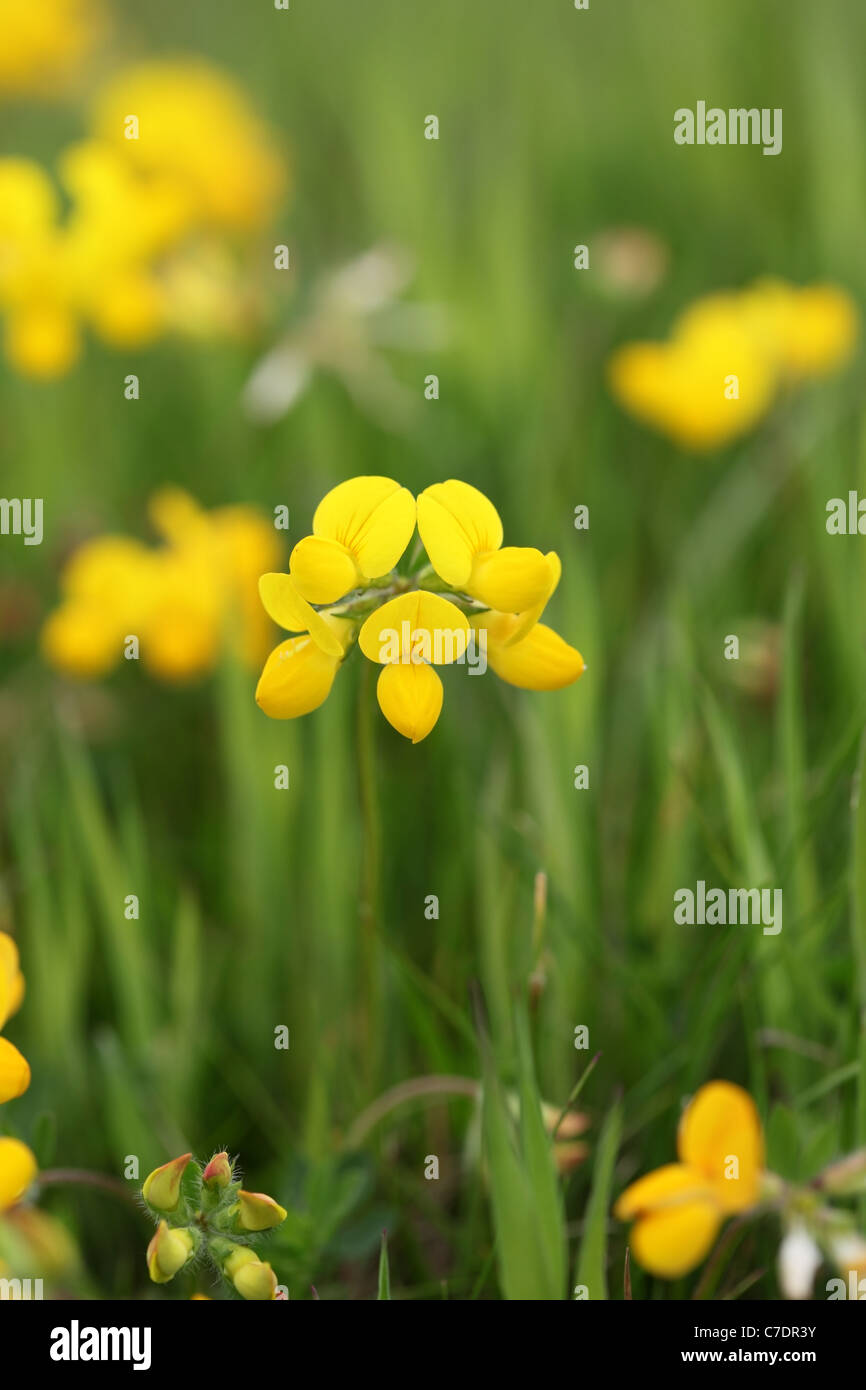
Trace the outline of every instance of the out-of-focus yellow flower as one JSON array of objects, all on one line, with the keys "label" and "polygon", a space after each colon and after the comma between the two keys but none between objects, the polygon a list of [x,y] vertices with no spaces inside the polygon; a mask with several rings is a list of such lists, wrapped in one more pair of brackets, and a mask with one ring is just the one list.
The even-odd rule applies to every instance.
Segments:
[{"label": "out-of-focus yellow flower", "polygon": [[859,331],[858,316],[850,296],[836,286],[823,285],[800,288],[778,280],[764,280],[743,291],[708,295],[697,300],[676,319],[667,342],[632,342],[617,350],[607,364],[612,393],[633,414],[686,448],[701,451],[719,447],[751,430],[770,408],[782,384],[824,375],[844,365],[852,356]]},{"label": "out-of-focus yellow flower", "polygon": [[[256,232],[273,212],[285,184],[284,163],[269,131],[250,110],[244,96],[229,77],[203,63],[157,61],[122,71],[96,96],[91,134],[62,153],[57,170],[69,207],[64,216],[53,178],[31,160],[0,159],[0,305],[5,317],[5,351],[10,362],[24,375],[50,380],[66,373],[79,357],[85,328],[116,349],[144,346],[171,329],[196,334],[237,333],[246,325],[253,301],[240,269],[238,242]],[[46,0],[41,4],[14,8],[48,15],[56,9],[75,10],[74,0]],[[0,0],[0,33],[7,0]]]},{"label": "out-of-focus yellow flower", "polygon": [[78,71],[83,60],[101,37],[105,27],[104,5],[94,0],[0,0],[0,96],[38,95],[51,96],[61,90]]},{"label": "out-of-focus yellow flower", "polygon": [[0,1137],[0,1211],[4,1211],[13,1206],[20,1200],[37,1175],[37,1167],[35,1157],[27,1146],[17,1139],[10,1137]]},{"label": "out-of-focus yellow flower", "polygon": [[528,689],[554,690],[574,682],[585,668],[581,655],[537,621],[560,580],[559,556],[530,548],[503,547],[503,526],[491,502],[475,488],[454,480],[427,489],[417,500],[419,539],[426,547],[430,564],[403,574],[396,569],[414,530],[416,503],[409,492],[387,477],[358,477],[333,488],[316,510],[312,535],[298,543],[292,553],[289,574],[268,573],[261,577],[259,591],[266,613],[288,631],[301,634],[280,645],[268,659],[256,692],[257,703],[272,717],[289,718],[311,712],[327,698],[338,669],[356,638],[363,655],[382,667],[376,692],[383,714],[396,730],[415,744],[427,736],[437,722],[443,703],[443,685],[434,667],[463,661],[478,636],[482,654],[471,653],[470,665],[483,672],[490,638],[490,663],[504,679]]},{"label": "out-of-focus yellow flower", "polygon": [[[98,137],[118,146],[135,167],[149,174],[171,175],[193,198],[200,223],[242,231],[258,228],[270,217],[285,186],[284,162],[276,150],[272,134],[250,108],[242,91],[227,75],[199,60],[150,60],[121,71],[100,91],[94,103],[93,128]],[[126,121],[131,114],[138,120],[137,138],[128,139]]]},{"label": "out-of-focus yellow flower", "polygon": [[[24,991],[24,980],[20,970],[17,946],[10,935],[0,932],[0,1029],[20,1005]],[[0,1103],[15,1099],[28,1089],[31,1075],[28,1063],[20,1052],[8,1039],[0,1037]]]},{"label": "out-of-focus yellow flower", "polygon": [[850,296],[838,286],[827,284],[797,287],[776,279],[767,279],[758,282],[742,296],[744,311],[784,373],[793,380],[825,376],[845,365],[854,354],[859,330],[858,314]]},{"label": "out-of-focus yellow flower", "polygon": [[613,1212],[621,1220],[634,1222],[630,1243],[634,1256],[648,1271],[661,1277],[676,1278],[692,1270],[707,1254],[725,1217],[751,1207],[758,1199],[764,1165],[764,1147],[761,1123],[754,1102],[744,1090],[728,1082],[714,1081],[700,1088],[682,1114],[677,1137],[678,1162],[661,1167],[633,1183],[620,1197]]},{"label": "out-of-focus yellow flower", "polygon": [[124,536],[105,536],[84,544],[70,559],[61,578],[62,603],[46,620],[41,637],[43,655],[60,671],[79,678],[96,679],[106,675],[122,660],[126,637],[138,637],[142,663],[158,678],[173,682],[189,680],[213,669],[225,647],[235,651],[246,664],[258,664],[267,648],[271,630],[257,597],[257,581],[263,567],[277,563],[281,549],[274,527],[251,507],[230,506],[206,512],[182,490],[168,487],[151,499],[150,516],[165,544],[155,550]]},{"label": "out-of-focus yellow flower", "polygon": [[16,1244],[25,1249],[31,1262],[28,1267],[36,1269],[49,1278],[61,1277],[76,1270],[79,1264],[79,1257],[76,1245],[66,1228],[53,1217],[33,1206],[21,1204],[12,1207],[5,1212],[2,1225],[16,1238]]}]

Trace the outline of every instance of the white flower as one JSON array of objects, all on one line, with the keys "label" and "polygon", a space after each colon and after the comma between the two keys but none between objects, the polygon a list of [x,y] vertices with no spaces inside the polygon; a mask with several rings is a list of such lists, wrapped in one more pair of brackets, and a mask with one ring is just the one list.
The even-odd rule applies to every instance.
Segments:
[{"label": "white flower", "polygon": [[790,1228],[780,1246],[778,1254],[778,1276],[785,1297],[794,1300],[808,1299],[811,1295],[815,1273],[822,1263],[822,1256],[818,1246],[803,1224],[798,1223]]}]

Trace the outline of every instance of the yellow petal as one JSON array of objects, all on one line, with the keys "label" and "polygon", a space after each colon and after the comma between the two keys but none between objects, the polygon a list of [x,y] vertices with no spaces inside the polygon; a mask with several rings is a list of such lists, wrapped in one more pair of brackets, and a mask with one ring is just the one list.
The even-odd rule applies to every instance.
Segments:
[{"label": "yellow petal", "polygon": [[669,1164],[651,1172],[631,1185],[620,1197],[614,1208],[614,1215],[621,1220],[637,1219],[629,1241],[634,1256],[642,1266],[661,1277],[676,1278],[695,1267],[709,1250],[722,1219],[722,1214],[715,1199],[713,1186],[699,1173],[683,1164]]},{"label": "yellow petal", "polygon": [[309,635],[305,634],[285,641],[272,651],[266,662],[256,690],[256,701],[268,717],[279,719],[295,718],[313,711],[323,703],[329,694],[341,659],[323,651]]},{"label": "yellow petal", "polygon": [[760,1119],[752,1098],[742,1088],[724,1081],[715,1081],[701,1087],[683,1113],[678,1130],[677,1145],[679,1157],[713,1183],[719,1203],[726,1213],[736,1212],[751,1206],[757,1198],[764,1161],[764,1145]]},{"label": "yellow petal", "polygon": [[450,601],[438,595],[421,590],[401,595],[385,603],[367,618],[359,633],[359,645],[369,660],[385,665],[395,659],[393,652],[399,647],[400,662],[405,663],[419,657],[434,664],[449,664],[464,654],[468,643],[470,628],[465,615]]},{"label": "yellow petal", "polygon": [[403,554],[415,529],[416,517],[416,505],[414,496],[405,488],[399,488],[378,505],[354,535],[350,547],[363,577],[373,579],[386,575],[393,569]]},{"label": "yellow petal", "polygon": [[721,1221],[721,1214],[711,1203],[698,1201],[673,1208],[656,1211],[638,1220],[630,1233],[630,1247],[635,1260],[649,1272],[663,1278],[674,1279],[688,1273],[698,1265],[709,1252],[717,1235]]},{"label": "yellow petal", "polygon": [[483,552],[494,551],[501,547],[503,536],[502,523],[493,505],[479,490],[459,480],[451,480],[432,486],[420,494],[417,504],[418,529],[429,559],[435,570],[445,582],[458,589],[468,581],[475,556]]},{"label": "yellow petal", "polygon": [[28,1147],[19,1140],[9,1137],[0,1137],[0,1212],[14,1205],[24,1194],[36,1176],[37,1166],[34,1156]]},{"label": "yellow petal", "polygon": [[561,563],[558,556],[555,552],[549,552],[545,557],[548,569],[548,585],[546,591],[540,600],[533,606],[519,614],[519,620],[507,641],[506,645],[511,646],[522,640],[539,619],[558,584],[561,576]]},{"label": "yellow petal", "polygon": [[31,1074],[27,1061],[14,1045],[5,1038],[0,1037],[0,1103],[15,1099],[24,1093],[30,1084]]},{"label": "yellow petal", "polygon": [[507,547],[476,556],[466,586],[468,592],[492,609],[517,614],[544,603],[550,587],[550,568],[547,558],[539,550],[528,547]]},{"label": "yellow petal", "polygon": [[352,478],[331,489],[319,503],[313,518],[313,531],[316,536],[340,542],[358,558],[363,551],[371,563],[382,564],[382,569],[363,568],[364,577],[372,578],[388,572],[403,552],[414,528],[415,508],[413,496],[394,480],[383,476],[371,475]]},{"label": "yellow petal", "polygon": [[326,604],[333,603],[358,585],[360,577],[357,565],[350,551],[338,541],[309,535],[301,540],[293,549],[290,560],[291,578],[299,594],[310,603]]},{"label": "yellow petal", "polygon": [[380,707],[388,722],[402,735],[416,744],[425,738],[436,724],[442,707],[444,693],[441,680],[431,666],[421,663],[383,665],[377,684],[377,696]]},{"label": "yellow petal", "polygon": [[544,624],[536,623],[522,640],[509,646],[509,640],[520,620],[515,614],[487,613],[473,619],[473,627],[487,630],[487,653],[489,665],[501,679],[520,688],[539,691],[558,690],[575,682],[583,673],[585,665],[580,653]]},{"label": "yellow petal", "polygon": [[291,632],[308,632],[323,651],[338,658],[344,654],[344,646],[333,627],[302,598],[295,588],[291,576],[279,573],[266,573],[259,580],[259,592],[263,606],[268,614],[278,625]]},{"label": "yellow petal", "polygon": [[635,1181],[621,1194],[614,1207],[614,1214],[617,1219],[625,1221],[632,1220],[656,1209],[667,1209],[685,1203],[714,1199],[714,1188],[701,1173],[682,1163],[670,1163],[654,1170]]}]

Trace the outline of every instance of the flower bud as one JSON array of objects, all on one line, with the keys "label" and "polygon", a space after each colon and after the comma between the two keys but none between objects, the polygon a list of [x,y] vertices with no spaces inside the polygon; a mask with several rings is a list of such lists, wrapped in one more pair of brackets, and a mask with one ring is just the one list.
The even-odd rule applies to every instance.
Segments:
[{"label": "flower bud", "polygon": [[238,1203],[235,1209],[240,1227],[248,1232],[257,1232],[270,1229],[282,1223],[287,1215],[287,1211],[268,1195],[261,1193],[250,1193],[240,1189],[238,1193]]},{"label": "flower bud", "polygon": [[149,1206],[160,1212],[171,1212],[175,1210],[179,1201],[182,1176],[192,1155],[188,1153],[175,1159],[151,1172],[145,1180],[142,1189],[142,1196]]},{"label": "flower bud", "polygon": [[163,1218],[160,1222],[147,1250],[147,1265],[150,1278],[154,1283],[168,1283],[189,1259],[195,1247],[195,1242],[192,1232],[185,1228],[171,1229]]},{"label": "flower bud", "polygon": [[238,1293],[247,1300],[262,1301],[272,1301],[276,1298],[277,1282],[276,1277],[270,1265],[261,1261],[254,1251],[244,1245],[235,1248],[222,1265],[224,1274],[230,1279]]},{"label": "flower bud", "polygon": [[202,1175],[202,1181],[207,1185],[215,1188],[222,1189],[228,1186],[232,1180],[232,1168],[227,1152],[223,1151],[214,1155],[205,1168]]}]

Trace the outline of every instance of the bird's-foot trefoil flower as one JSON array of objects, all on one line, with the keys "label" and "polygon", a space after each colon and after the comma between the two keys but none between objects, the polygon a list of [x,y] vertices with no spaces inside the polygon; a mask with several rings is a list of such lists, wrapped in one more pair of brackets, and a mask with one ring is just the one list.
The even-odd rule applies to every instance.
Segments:
[{"label": "bird's-foot trefoil flower", "polygon": [[791,1183],[765,1168],[763,1131],[757,1109],[748,1093],[728,1081],[714,1081],[700,1088],[683,1111],[677,1135],[678,1162],[659,1167],[630,1185],[614,1205],[614,1216],[633,1223],[629,1244],[636,1261],[656,1277],[675,1279],[690,1272],[707,1256],[726,1217],[736,1215],[747,1220],[752,1214],[776,1212],[784,1230],[777,1257],[779,1284],[786,1299],[809,1298],[816,1271],[824,1261],[847,1274],[860,1263],[866,1271],[866,1241],[856,1230],[854,1212],[832,1204],[833,1199],[866,1192],[866,1148],[833,1163],[808,1182]]},{"label": "bird's-foot trefoil flower", "polygon": [[[270,653],[255,695],[266,715],[288,719],[314,710],[327,698],[339,668],[354,646],[382,669],[377,684],[377,699],[388,722],[415,744],[436,726],[445,692],[435,667],[462,664],[481,646],[485,662],[468,660],[473,669],[486,670],[486,658],[504,681],[529,690],[556,690],[575,682],[585,669],[581,654],[538,621],[561,576],[559,556],[529,547],[503,546],[503,525],[492,503],[474,487],[454,479],[428,488],[416,500],[392,478],[354,477],[328,493],[315,512],[312,534],[299,542],[292,552],[289,574],[265,573],[258,586],[265,611],[293,636]],[[402,565],[417,519],[419,535],[410,560]]]}]

